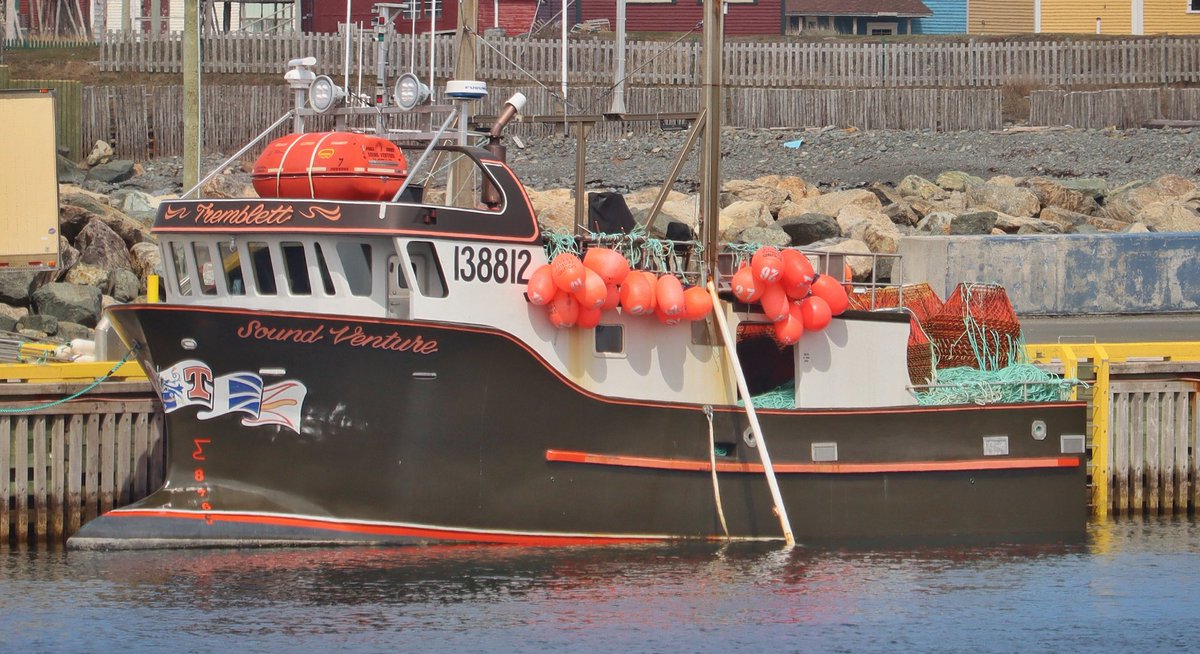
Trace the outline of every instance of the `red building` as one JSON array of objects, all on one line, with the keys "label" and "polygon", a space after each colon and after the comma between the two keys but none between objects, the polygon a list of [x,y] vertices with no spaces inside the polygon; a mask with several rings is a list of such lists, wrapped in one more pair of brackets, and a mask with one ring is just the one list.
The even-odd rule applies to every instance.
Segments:
[{"label": "red building", "polygon": [[[478,28],[481,32],[495,26],[502,28],[510,35],[528,33],[533,25],[538,4],[537,0],[502,0],[499,4],[499,19],[497,20],[496,4],[488,0],[480,0],[478,7]],[[457,24],[458,3],[454,0],[413,0],[417,7],[416,16],[410,19],[407,12],[402,11],[393,23],[398,33],[410,33],[414,26],[417,34],[426,34],[430,31],[431,21],[438,32],[454,31]],[[304,31],[323,33],[336,32],[339,24],[346,21],[346,7],[344,2],[332,2],[328,0],[309,0],[305,5]],[[351,23],[361,23],[368,28],[374,25],[376,0],[351,0]]]}]

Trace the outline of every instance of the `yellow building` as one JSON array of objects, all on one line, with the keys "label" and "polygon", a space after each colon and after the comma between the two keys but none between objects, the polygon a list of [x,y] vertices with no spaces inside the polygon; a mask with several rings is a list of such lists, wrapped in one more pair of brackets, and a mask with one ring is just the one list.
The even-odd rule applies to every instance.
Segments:
[{"label": "yellow building", "polygon": [[1035,32],[1035,6],[1039,0],[968,0],[968,32],[972,34],[997,35],[1027,33]]},{"label": "yellow building", "polygon": [[963,0],[967,6],[967,25],[969,33],[987,35],[1043,33],[1123,35],[1200,34],[1200,0],[1030,0]]}]

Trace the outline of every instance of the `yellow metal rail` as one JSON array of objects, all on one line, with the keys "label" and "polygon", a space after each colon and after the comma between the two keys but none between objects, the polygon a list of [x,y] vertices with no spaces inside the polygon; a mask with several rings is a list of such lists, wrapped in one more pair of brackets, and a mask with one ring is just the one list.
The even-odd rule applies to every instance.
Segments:
[{"label": "yellow metal rail", "polygon": [[[107,375],[116,361],[79,363],[73,362],[36,364],[32,363],[0,364],[0,382],[37,382],[41,383],[91,381]],[[119,367],[111,377],[112,380],[146,380],[145,373],[136,361],[129,361]]]},{"label": "yellow metal rail", "polygon": [[[1027,355],[1032,363],[1047,364],[1057,361],[1063,365],[1065,377],[1077,377],[1079,361],[1086,360],[1092,363],[1095,373],[1092,397],[1092,501],[1094,514],[1100,517],[1108,516],[1109,507],[1109,490],[1111,483],[1110,460],[1111,456],[1110,403],[1111,399],[1110,378],[1112,364],[1128,362],[1132,359],[1189,362],[1200,362],[1200,341],[1192,342],[1093,343],[1032,344],[1027,346]],[[1077,399],[1076,391],[1072,390],[1072,399]]]}]

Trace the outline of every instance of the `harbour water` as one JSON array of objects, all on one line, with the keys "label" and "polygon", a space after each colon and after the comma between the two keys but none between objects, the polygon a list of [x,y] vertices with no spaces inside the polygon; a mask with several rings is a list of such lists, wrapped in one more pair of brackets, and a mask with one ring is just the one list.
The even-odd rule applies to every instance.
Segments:
[{"label": "harbour water", "polygon": [[783,551],[766,545],[686,545],[538,549],[496,546],[126,552],[69,552],[36,548],[0,550],[0,651],[17,652],[191,651],[548,652],[965,652],[1200,651],[1200,521],[1184,518],[1108,521],[1092,525],[1085,543],[1032,547]]}]

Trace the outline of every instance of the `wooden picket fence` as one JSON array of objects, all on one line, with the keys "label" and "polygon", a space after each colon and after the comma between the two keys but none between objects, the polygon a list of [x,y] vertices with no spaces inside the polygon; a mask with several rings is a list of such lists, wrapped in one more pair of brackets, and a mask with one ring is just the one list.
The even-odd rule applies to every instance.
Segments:
[{"label": "wooden picket fence", "polygon": [[[852,126],[862,129],[926,129],[942,131],[1001,128],[1001,91],[994,89],[770,89],[726,88],[725,119],[728,125],[749,128]],[[182,88],[177,86],[108,86],[84,88],[81,115],[82,137],[87,144],[102,139],[113,145],[119,156],[141,160],[182,154]],[[202,116],[205,151],[229,154],[247,143],[292,107],[293,99],[288,88],[276,86],[222,86],[203,88]],[[638,87],[627,90],[626,105],[630,113],[695,112],[699,106],[699,90],[691,88]],[[605,113],[611,98],[607,87],[575,88],[568,98],[570,113]],[[561,115],[564,107],[558,97],[544,88],[522,89],[529,97],[525,115]],[[618,138],[629,132],[641,135],[660,129],[658,122],[598,124],[591,139]],[[520,136],[542,137],[562,128],[553,124],[513,123],[507,132]],[[478,108],[478,115],[496,115],[513,90],[497,87]],[[309,122],[310,129],[322,129],[333,124],[323,117]],[[419,127],[416,115],[398,125],[407,128]],[[276,137],[291,131],[290,123],[279,127]]]},{"label": "wooden picket fence", "polygon": [[1065,125],[1084,128],[1102,128],[1112,126],[1119,128],[1136,128],[1153,119],[1200,120],[1200,89],[1145,88],[1141,89],[1110,89],[1098,91],[1075,91],[1049,90],[1033,91],[1030,96],[1030,125],[1052,126]]},{"label": "wooden picket fence", "polygon": [[81,384],[44,384],[24,383],[0,385],[0,406],[10,413],[0,413],[0,544],[59,543],[99,514],[142,498],[162,485],[165,460],[161,410],[147,381],[137,382],[107,382],[79,399],[45,409],[31,408],[75,391]]},{"label": "wooden picket fence", "polygon": [[1199,384],[1194,381],[1155,381],[1115,380],[1112,384],[1111,446],[1112,450],[1111,501],[1113,514],[1162,514],[1184,513],[1200,508],[1200,422],[1197,401]]},{"label": "wooden picket fence", "polygon": [[[726,85],[779,88],[810,87],[872,88],[891,87],[993,87],[1009,85],[1055,86],[1165,84],[1200,81],[1200,38],[1184,36],[1107,39],[969,40],[961,41],[909,40],[881,42],[864,39],[833,41],[727,41],[724,49]],[[282,75],[289,59],[313,55],[318,61],[317,72],[341,76],[346,42],[340,34],[282,34],[220,33],[204,35],[200,54],[204,72]],[[487,38],[479,48],[478,77],[493,83],[538,80],[552,87],[559,81],[563,52],[559,40],[522,37]],[[701,46],[697,41],[671,42],[631,40],[626,49],[627,84],[657,86],[697,86],[702,80]],[[180,34],[158,35],[111,32],[100,43],[101,70],[180,73],[182,64]],[[388,71],[405,71],[412,68],[426,76],[432,54],[435,73],[440,79],[452,74],[457,41],[450,35],[439,36],[431,49],[428,35],[417,35],[415,58],[410,54],[412,35],[389,33]],[[612,39],[586,38],[569,41],[566,53],[570,85],[611,85],[617,52]],[[376,69],[377,51],[370,40],[363,47],[362,69],[370,76]],[[352,59],[357,59],[358,45],[353,44]]]}]

